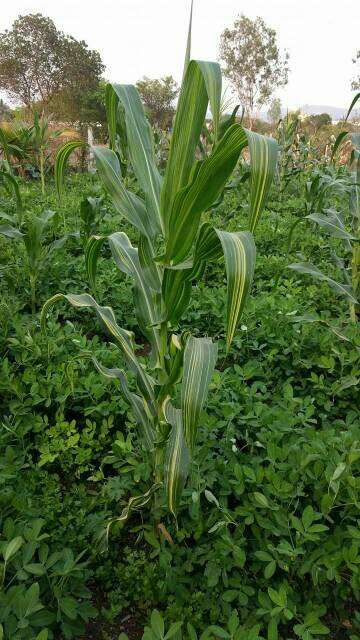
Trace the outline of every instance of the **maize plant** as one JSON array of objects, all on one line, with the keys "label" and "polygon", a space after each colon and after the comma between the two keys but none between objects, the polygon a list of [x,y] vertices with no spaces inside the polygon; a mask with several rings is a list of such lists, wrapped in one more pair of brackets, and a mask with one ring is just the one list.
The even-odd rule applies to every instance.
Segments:
[{"label": "maize plant", "polygon": [[[154,499],[154,520],[159,523],[166,499],[167,508],[175,517],[195,449],[200,418],[217,358],[217,346],[210,337],[197,337],[181,332],[181,319],[189,304],[193,284],[202,277],[207,264],[224,258],[227,280],[226,344],[229,351],[252,281],[255,263],[255,246],[253,234],[273,178],[277,157],[277,145],[275,141],[244,129],[240,124],[230,122],[228,127],[220,132],[221,71],[218,63],[192,60],[187,62],[176,112],[166,168],[162,176],[156,164],[152,133],[136,88],[132,85],[109,84],[106,91],[110,147],[92,147],[98,174],[115,208],[137,232],[137,246],[133,245],[124,231],[90,238],[86,250],[87,272],[94,292],[97,261],[103,244],[108,243],[114,260],[120,271],[132,280],[135,311],[140,330],[152,349],[145,367],[137,356],[133,333],[118,325],[112,308],[100,305],[90,294],[56,294],[44,306],[42,316],[43,327],[48,309],[54,302],[65,299],[75,307],[93,309],[116,346],[123,368],[108,368],[96,360],[95,365],[104,376],[117,380],[137,422],[143,446],[152,460],[153,480],[146,493],[131,498],[115,521],[124,522],[133,510],[139,509]],[[249,224],[250,231],[229,232],[212,227],[211,208],[229,179],[243,150],[249,148],[251,169]],[[116,145],[117,117],[124,118],[129,156],[142,198],[125,187]],[[214,141],[211,150],[203,160],[196,160],[197,149],[209,105],[211,110]],[[64,164],[72,148],[66,145],[59,153],[56,171],[59,192]],[[136,380],[136,391],[131,384],[134,375]],[[206,211],[208,220],[201,220]]]},{"label": "maize plant", "polygon": [[36,109],[33,114],[33,124],[18,122],[11,124],[6,124],[0,127],[0,151],[10,166],[13,165],[18,171],[23,174],[26,164],[33,164],[40,176],[42,195],[45,195],[45,176],[49,159],[51,155],[51,142],[61,135],[61,130],[52,130],[44,113],[40,117]]},{"label": "maize plant", "polygon": [[290,252],[291,247],[295,230],[300,224],[305,223],[309,220],[316,221],[316,216],[330,211],[330,202],[335,199],[336,200],[346,195],[350,195],[354,186],[349,180],[348,172],[344,172],[343,167],[326,167],[322,170],[316,170],[311,173],[304,186],[304,206],[303,210],[290,227],[287,239],[287,253]]},{"label": "maize plant", "polygon": [[16,200],[16,204],[18,223],[20,225],[22,224],[23,204],[19,186],[17,180],[13,174],[11,167],[7,160],[0,160],[0,187],[3,187],[8,196],[14,194]]},{"label": "maize plant", "polygon": [[351,139],[354,147],[353,151],[352,168],[351,177],[352,175],[352,188],[350,196],[351,229],[352,237],[352,241],[349,248],[351,252],[351,285],[356,301],[350,301],[350,319],[354,324],[357,320],[357,311],[359,307],[360,291],[360,134],[352,134]]},{"label": "maize plant", "polygon": [[0,224],[0,235],[13,240],[21,240],[24,246],[27,258],[26,263],[29,279],[31,303],[31,309],[33,314],[35,313],[37,300],[37,284],[41,273],[46,267],[51,256],[54,251],[62,247],[69,237],[76,235],[71,233],[54,240],[48,241],[46,234],[55,215],[54,211],[46,210],[40,215],[29,220],[21,226],[15,226],[12,217],[4,213],[0,213],[0,219],[6,220],[6,224]]},{"label": "maize plant", "polygon": [[53,130],[49,127],[48,120],[43,112],[40,119],[38,113],[34,111],[32,131],[32,147],[38,169],[40,175],[42,195],[45,196],[45,179],[46,169],[51,153],[51,142],[62,134],[60,130]]},{"label": "maize plant", "polygon": [[350,175],[350,180],[345,180],[340,173],[338,179],[334,176],[331,186],[335,185],[335,192],[349,195],[349,214],[346,221],[340,212],[332,208],[324,208],[317,212],[310,213],[303,219],[315,222],[327,235],[343,240],[346,256],[345,260],[341,259],[336,253],[332,252],[333,261],[342,274],[342,281],[338,281],[321,271],[313,264],[309,262],[294,263],[289,266],[292,270],[309,275],[316,279],[324,281],[339,295],[344,297],[349,301],[350,317],[352,323],[357,322],[357,314],[356,309],[359,305],[360,285],[360,134],[352,134],[351,139],[353,144],[352,165]]}]

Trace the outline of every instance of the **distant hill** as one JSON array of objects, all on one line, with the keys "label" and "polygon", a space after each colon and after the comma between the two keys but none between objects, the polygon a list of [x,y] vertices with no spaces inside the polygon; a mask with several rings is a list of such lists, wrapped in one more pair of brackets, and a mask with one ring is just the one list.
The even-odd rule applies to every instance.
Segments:
[{"label": "distant hill", "polygon": [[347,112],[346,108],[335,107],[327,105],[313,105],[306,104],[300,107],[301,112],[308,115],[318,115],[323,113],[327,113],[331,116],[332,120],[339,120],[345,117]]},{"label": "distant hill", "polygon": [[[347,113],[347,108],[343,108],[326,105],[316,105],[306,104],[299,107],[301,113],[308,115],[318,115],[324,113],[328,113],[333,121],[337,121],[345,117]],[[268,121],[269,119],[266,111],[261,111],[258,116],[263,120]],[[358,119],[360,116],[360,109],[355,108],[352,113],[351,117],[352,119],[355,115]],[[286,116],[286,110],[282,108],[282,114]]]}]

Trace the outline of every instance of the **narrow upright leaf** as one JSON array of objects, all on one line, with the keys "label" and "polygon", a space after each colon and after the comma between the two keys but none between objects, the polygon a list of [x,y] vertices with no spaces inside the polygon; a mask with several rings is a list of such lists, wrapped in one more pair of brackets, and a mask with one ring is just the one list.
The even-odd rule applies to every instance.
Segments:
[{"label": "narrow upright leaf", "polygon": [[331,156],[331,160],[333,160],[336,154],[336,153],[342,142],[348,135],[349,132],[347,131],[341,131],[336,138],[335,142],[334,143]]},{"label": "narrow upright leaf", "polygon": [[88,240],[85,247],[85,264],[89,282],[91,287],[93,291],[95,291],[96,285],[96,281],[97,263],[100,253],[102,247],[106,239],[106,236],[91,236]]},{"label": "narrow upright leaf", "polygon": [[107,123],[108,127],[109,139],[109,145],[111,150],[115,151],[116,141],[117,115],[118,99],[117,95],[114,91],[111,84],[107,84],[105,91],[105,103]]},{"label": "narrow upright leaf", "polygon": [[125,112],[126,130],[133,169],[141,188],[145,192],[147,206],[155,232],[163,230],[163,224],[160,212],[160,191],[162,179],[156,166],[152,132],[149,124],[146,118],[139,94],[135,86],[131,85],[125,85],[113,84],[112,87],[123,107]]},{"label": "narrow upright leaf", "polygon": [[129,239],[125,233],[118,232],[110,235],[108,239],[111,251],[115,261],[120,270],[133,277],[135,282],[134,293],[134,299],[137,317],[141,330],[151,343],[154,353],[153,363],[154,367],[159,366],[159,360],[162,352],[161,343],[161,336],[159,327],[162,317],[161,295],[149,287],[144,275],[140,262],[137,248],[133,247]]},{"label": "narrow upright leaf", "polygon": [[183,377],[181,389],[181,404],[182,414],[185,436],[185,440],[191,451],[194,449],[199,418],[207,396],[209,384],[215,367],[217,356],[217,345],[213,343],[211,339],[190,337],[187,341],[184,354]]},{"label": "narrow upright leaf", "polygon": [[99,176],[108,192],[113,203],[118,212],[127,220],[137,228],[141,233],[150,238],[154,236],[154,230],[151,224],[144,202],[137,196],[126,189],[121,176],[120,164],[115,152],[104,147],[96,146],[92,148],[94,155]]},{"label": "narrow upright leaf", "polygon": [[5,170],[1,170],[0,173],[1,177],[9,184],[11,189],[13,190],[16,200],[17,208],[18,212],[21,212],[23,208],[23,204],[21,195],[19,187],[17,180],[10,172],[10,171]]},{"label": "narrow upright leaf", "polygon": [[214,122],[218,123],[221,94],[221,73],[219,65],[215,63],[191,60],[187,68],[181,90],[173,128],[168,161],[161,193],[161,210],[165,228],[165,236],[169,236],[169,219],[175,197],[179,190],[187,185],[195,158],[195,151],[199,141],[209,101],[211,106]]},{"label": "narrow upright leaf", "polygon": [[57,191],[58,200],[61,201],[64,177],[64,173],[67,162],[72,152],[79,148],[89,146],[82,140],[76,140],[67,142],[63,145],[58,148],[56,153],[54,169],[56,191]]},{"label": "narrow upright leaf", "polygon": [[201,214],[211,206],[223,189],[235,166],[241,152],[247,143],[247,138],[241,126],[236,124],[228,129],[210,156],[200,165],[192,182],[178,193],[174,201],[169,220],[169,234],[164,261],[175,265],[180,263],[188,257],[199,227]]},{"label": "narrow upright leaf", "polygon": [[354,97],[351,103],[346,116],[345,119],[345,121],[346,123],[355,105],[360,98],[360,92],[358,92]]},{"label": "narrow upright leaf", "polygon": [[166,451],[166,461],[165,465],[166,471],[166,490],[168,507],[171,513],[176,517],[176,513],[187,477],[190,461],[189,450],[184,437],[182,414],[181,410],[173,407],[168,399],[164,406],[164,415],[167,421],[172,427]]},{"label": "narrow upright leaf", "polygon": [[288,265],[288,269],[289,268],[300,273],[312,275],[311,276],[316,279],[326,281],[331,288],[337,293],[345,297],[354,304],[357,304],[357,300],[355,297],[350,285],[337,282],[319,270],[316,266],[311,263],[307,262],[303,262],[301,263],[295,263]]},{"label": "narrow upright leaf", "polygon": [[276,170],[278,154],[278,144],[274,139],[264,136],[252,131],[246,130],[248,140],[250,155],[250,219],[249,223],[250,231],[254,233],[262,211]]},{"label": "narrow upright leaf", "polygon": [[188,30],[187,41],[184,64],[182,81],[183,83],[184,79],[189,62],[190,64],[191,54],[191,48],[192,28],[193,6],[193,0],[191,0],[190,13]]},{"label": "narrow upright leaf", "polygon": [[227,348],[228,351],[238,322],[244,307],[246,299],[251,287],[255,266],[256,250],[255,243],[252,234],[248,232],[228,232],[216,230],[218,236],[221,243],[224,255],[227,277]]}]

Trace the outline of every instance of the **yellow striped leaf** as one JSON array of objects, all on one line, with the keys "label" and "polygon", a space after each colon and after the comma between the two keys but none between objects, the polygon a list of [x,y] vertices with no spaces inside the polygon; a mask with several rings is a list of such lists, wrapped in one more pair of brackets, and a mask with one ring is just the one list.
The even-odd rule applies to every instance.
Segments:
[{"label": "yellow striped leaf", "polygon": [[155,232],[144,203],[140,198],[126,189],[122,180],[119,160],[115,152],[104,147],[96,146],[92,148],[94,155],[99,176],[111,199],[115,207],[120,214],[140,231],[145,236],[152,238]]},{"label": "yellow striped leaf", "polygon": [[209,101],[211,107],[215,128],[218,126],[221,95],[221,72],[218,63],[191,60],[187,67],[179,98],[174,124],[165,176],[161,192],[161,210],[165,228],[165,236],[169,236],[169,219],[175,197],[180,190],[188,184],[195,157],[195,151],[199,141]]},{"label": "yellow striped leaf", "polygon": [[170,512],[176,517],[176,513],[187,477],[190,461],[189,449],[186,444],[183,431],[182,414],[180,409],[174,408],[170,401],[167,399],[164,404],[163,410],[166,421],[171,425],[171,433],[167,444],[165,468],[165,478],[167,501]]},{"label": "yellow striped leaf", "polygon": [[133,291],[137,320],[142,331],[149,341],[152,347],[152,365],[158,368],[160,361],[160,355],[162,351],[162,336],[159,326],[163,318],[161,294],[149,286],[149,274],[141,267],[138,249],[133,247],[127,235],[121,232],[117,232],[107,237],[103,236],[94,236],[89,239],[85,249],[85,260],[89,281],[94,290],[97,267],[97,261],[104,241],[108,241],[114,259],[119,269],[124,273],[132,277],[135,285]]},{"label": "yellow striped leaf", "polygon": [[133,511],[137,511],[141,509],[149,503],[154,493],[159,490],[162,486],[162,482],[157,482],[152,485],[148,491],[141,495],[135,496],[130,497],[127,504],[123,509],[120,515],[111,519],[108,523],[105,530],[101,533],[99,541],[105,544],[105,548],[107,548],[109,534],[111,526],[116,522],[123,523],[127,521]]},{"label": "yellow striped leaf", "polygon": [[278,155],[278,145],[276,141],[270,137],[264,136],[252,131],[245,130],[248,141],[250,156],[250,219],[249,223],[250,231],[254,233],[262,211],[276,170]]},{"label": "yellow striped leaf", "polygon": [[163,296],[166,309],[166,319],[174,324],[178,322],[189,302],[191,291],[191,284],[193,280],[201,277],[207,262],[219,259],[224,254],[227,280],[227,318],[226,322],[227,342],[227,350],[231,343],[251,286],[255,267],[256,249],[253,237],[250,232],[224,232],[214,228],[208,223],[204,223],[200,229],[195,247],[193,260],[179,265],[175,268],[169,268],[165,269],[163,284]]},{"label": "yellow striped leaf", "polygon": [[162,231],[163,225],[160,210],[160,192],[162,180],[161,176],[156,166],[152,130],[146,118],[139,94],[135,86],[131,85],[127,85],[111,84],[112,88],[123,107],[125,113],[126,131],[129,147],[132,165],[137,179],[141,188],[145,194],[147,209],[151,218],[152,225],[156,231]]},{"label": "yellow striped leaf", "polygon": [[209,384],[215,367],[217,356],[217,345],[213,343],[211,339],[207,338],[201,338],[189,337],[187,341],[184,354],[183,375],[181,390],[181,407],[185,438],[186,443],[191,451],[193,451],[196,439],[197,428],[200,415],[207,397]]},{"label": "yellow striped leaf", "polygon": [[153,381],[147,374],[135,355],[133,333],[119,327],[116,321],[114,313],[111,307],[104,307],[97,304],[93,297],[88,294],[74,295],[76,294],[64,294],[58,293],[48,300],[44,305],[41,314],[41,325],[43,332],[45,328],[46,315],[50,307],[57,302],[61,300],[66,300],[73,306],[77,308],[90,308],[94,309],[98,317],[103,325],[116,341],[117,345],[120,349],[130,369],[136,374],[138,385],[146,400],[152,415],[157,413],[154,394]]},{"label": "yellow striped leaf", "polygon": [[162,306],[161,295],[149,287],[140,264],[137,248],[133,247],[127,235],[121,232],[116,232],[108,237],[109,245],[114,259],[119,269],[125,273],[133,277],[135,284],[133,292],[137,319],[141,330],[151,343],[152,349],[152,365],[154,368],[160,366],[160,357],[163,352],[162,345],[162,335],[159,327],[162,319]]},{"label": "yellow striped leaf", "polygon": [[255,267],[256,251],[255,243],[251,232],[227,232],[219,230],[215,230],[220,241],[224,255],[227,278],[227,319],[226,323],[227,331],[227,335],[226,342],[228,351],[230,346],[248,294],[251,286]]},{"label": "yellow striped leaf", "polygon": [[222,191],[238,160],[240,154],[247,144],[247,139],[244,129],[239,125],[234,124],[228,129],[209,157],[197,167],[193,181],[176,195],[169,219],[169,233],[164,260],[166,264],[177,265],[188,257],[198,231],[201,215],[206,210],[212,205]]},{"label": "yellow striped leaf", "polygon": [[94,357],[92,359],[98,371],[105,377],[112,379],[116,379],[120,381],[122,391],[125,397],[132,409],[135,420],[142,430],[142,437],[145,447],[149,451],[154,450],[155,435],[152,418],[149,409],[145,400],[136,394],[130,391],[124,370],[116,368],[108,368],[103,365]]}]

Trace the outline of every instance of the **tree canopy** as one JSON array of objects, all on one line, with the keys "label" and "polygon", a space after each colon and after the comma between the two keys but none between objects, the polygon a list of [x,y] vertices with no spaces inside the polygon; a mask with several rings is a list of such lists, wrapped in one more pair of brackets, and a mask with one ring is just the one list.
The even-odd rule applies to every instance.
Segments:
[{"label": "tree canopy", "polygon": [[280,120],[281,116],[281,102],[279,98],[274,98],[272,101],[268,110],[268,116],[271,123],[275,124]]},{"label": "tree canopy", "polygon": [[44,108],[62,107],[63,118],[77,110],[74,107],[85,92],[97,89],[101,75],[104,70],[100,55],[97,51],[91,50],[84,41],[79,41],[57,29],[53,20],[38,13],[18,17],[10,29],[0,33],[0,89],[6,92],[13,101],[19,102],[29,108],[36,103],[41,103]]},{"label": "tree canopy", "polygon": [[311,125],[314,129],[316,131],[322,127],[324,126],[331,125],[332,121],[331,116],[327,113],[322,113],[320,114],[313,114],[307,117],[305,121],[305,124],[307,124]]},{"label": "tree canopy", "polygon": [[232,28],[225,29],[221,35],[220,50],[220,57],[224,65],[224,74],[230,81],[247,114],[251,120],[255,108],[260,108],[268,102],[275,89],[288,83],[288,62],[289,56],[287,52],[281,55],[277,44],[276,31],[266,25],[263,19],[259,17],[253,20],[242,14],[235,22]]},{"label": "tree canopy", "polygon": [[174,111],[174,102],[179,90],[178,86],[172,75],[157,79],[151,79],[145,76],[143,79],[138,81],[136,85],[151,121],[159,126],[165,127],[170,126]]},{"label": "tree canopy", "polygon": [[11,110],[9,106],[1,99],[0,100],[0,122],[3,120],[9,120],[11,117]]}]

